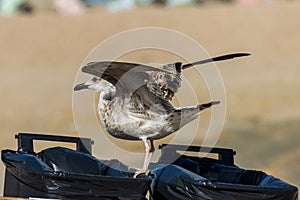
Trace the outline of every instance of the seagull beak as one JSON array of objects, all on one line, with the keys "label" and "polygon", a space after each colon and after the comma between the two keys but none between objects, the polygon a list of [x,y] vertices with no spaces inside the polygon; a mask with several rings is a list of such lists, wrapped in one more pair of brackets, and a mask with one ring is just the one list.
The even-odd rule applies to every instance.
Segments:
[{"label": "seagull beak", "polygon": [[84,89],[88,89],[89,85],[85,84],[86,83],[83,83],[76,85],[73,90],[76,91],[78,91]]}]

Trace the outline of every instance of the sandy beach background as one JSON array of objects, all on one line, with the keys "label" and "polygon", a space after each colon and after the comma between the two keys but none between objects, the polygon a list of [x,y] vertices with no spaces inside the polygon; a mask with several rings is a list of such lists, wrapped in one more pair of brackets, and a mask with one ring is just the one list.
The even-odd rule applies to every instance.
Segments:
[{"label": "sandy beach background", "polygon": [[[220,55],[224,53],[239,52],[248,52],[253,53],[251,57],[225,62],[217,63],[225,85],[227,98],[227,111],[224,129],[216,146],[232,148],[237,151],[236,164],[242,168],[262,170],[297,186],[300,186],[300,81],[299,77],[300,69],[300,2],[296,1],[247,6],[235,5],[210,5],[194,7],[189,6],[165,8],[161,7],[148,7],[115,13],[109,13],[103,9],[92,10],[80,16],[61,16],[54,13],[39,13],[29,16],[0,17],[0,95],[1,149],[16,149],[16,142],[13,136],[19,132],[49,133],[57,135],[77,135],[73,121],[72,108],[72,89],[75,76],[85,56],[99,43],[114,34],[130,29],[149,26],[169,28],[179,31],[190,36],[204,47],[210,55]],[[156,55],[149,54],[145,57],[142,53],[136,57],[130,57],[130,61],[145,62],[156,62]],[[0,190],[2,194],[4,167],[1,162],[0,167]],[[159,57],[163,63],[173,62],[172,57]],[[142,152],[142,144],[135,142],[130,144]],[[193,143],[202,144],[200,135]],[[106,146],[101,148],[108,152],[110,147]],[[188,71],[185,76],[189,76]]]}]

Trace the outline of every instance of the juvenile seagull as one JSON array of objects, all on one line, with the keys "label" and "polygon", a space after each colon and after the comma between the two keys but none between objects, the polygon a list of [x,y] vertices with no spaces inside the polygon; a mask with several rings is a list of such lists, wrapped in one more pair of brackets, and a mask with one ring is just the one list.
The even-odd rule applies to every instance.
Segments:
[{"label": "juvenile seagull", "polygon": [[[174,108],[170,103],[174,95],[181,85],[182,79],[181,71],[195,65],[238,57],[250,55],[245,53],[236,53],[212,58],[184,65],[179,62],[165,65],[159,68],[155,68],[150,66],[139,64],[109,61],[91,62],[86,65],[82,68],[82,72],[95,76],[86,82],[75,86],[74,91],[85,89],[90,89],[99,93],[98,114],[101,122],[105,130],[111,135],[117,138],[129,140],[143,140],[146,152],[143,168],[146,172],[154,150],[153,140],[161,139],[178,130],[190,122],[197,118],[199,112],[214,105],[219,104],[221,101],[212,101],[208,103],[191,106]],[[148,145],[147,140],[150,140],[150,146]]]}]

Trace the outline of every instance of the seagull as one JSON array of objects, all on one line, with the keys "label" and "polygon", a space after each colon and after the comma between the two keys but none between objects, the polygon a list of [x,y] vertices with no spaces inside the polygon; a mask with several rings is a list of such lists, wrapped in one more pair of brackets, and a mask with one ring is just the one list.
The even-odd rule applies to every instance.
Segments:
[{"label": "seagull", "polygon": [[[220,101],[212,101],[207,103],[183,107],[174,107],[171,103],[173,97],[180,87],[182,80],[182,71],[196,65],[251,55],[247,53],[236,53],[210,58],[192,63],[184,64],[177,62],[164,65],[158,68],[142,64],[110,61],[105,61],[91,62],[82,67],[82,72],[93,75],[91,79],[74,87],[74,91],[89,89],[99,93],[98,112],[100,121],[104,129],[112,136],[120,139],[131,140],[142,140],[145,146],[145,157],[142,170],[147,171],[153,153],[155,149],[153,141],[163,138],[173,133],[198,117],[200,111],[204,110],[220,103]],[[148,140],[151,142],[149,147]]]}]

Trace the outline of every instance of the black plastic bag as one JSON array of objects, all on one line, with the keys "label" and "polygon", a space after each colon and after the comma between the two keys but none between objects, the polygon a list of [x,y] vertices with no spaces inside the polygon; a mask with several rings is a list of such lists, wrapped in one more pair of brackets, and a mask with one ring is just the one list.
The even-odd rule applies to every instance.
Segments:
[{"label": "black plastic bag", "polygon": [[[91,155],[91,139],[35,134],[27,134],[23,133],[17,135],[18,143],[18,151],[2,150],[2,160],[6,167],[4,196],[17,197],[34,197],[60,199],[144,199],[151,183],[150,198],[154,200],[175,199],[230,200],[298,200],[298,189],[281,180],[260,171],[242,169],[234,165],[234,158],[235,152],[231,149],[202,147],[194,146],[189,147],[182,145],[161,145],[161,156],[158,162],[150,165],[154,176],[144,176],[140,178],[132,178],[136,170],[116,160],[98,160]],[[76,143],[76,151],[60,147],[46,149],[38,153],[33,153],[33,140],[44,140],[70,142]],[[218,159],[204,158],[182,155],[176,151],[184,151],[205,152],[218,154]]]},{"label": "black plastic bag", "polygon": [[155,181],[152,185],[152,199],[157,200],[172,199],[176,200],[189,199],[214,200],[288,200],[298,200],[298,189],[295,187],[286,183],[281,180],[260,171],[242,169],[233,165],[231,166],[221,164],[219,160],[186,156],[182,156],[171,165],[156,165],[154,164],[151,166],[156,177]]},{"label": "black plastic bag", "polygon": [[28,153],[17,152],[9,150],[2,150],[2,160],[6,167],[7,172],[12,181],[8,182],[7,179],[5,184],[11,184],[6,186],[7,190],[5,196],[22,197],[37,197],[65,199],[144,199],[151,183],[151,179],[147,177],[139,178],[133,178],[134,170],[116,160],[111,160],[101,161],[88,154],[60,147],[57,147],[44,150],[36,155]]}]

